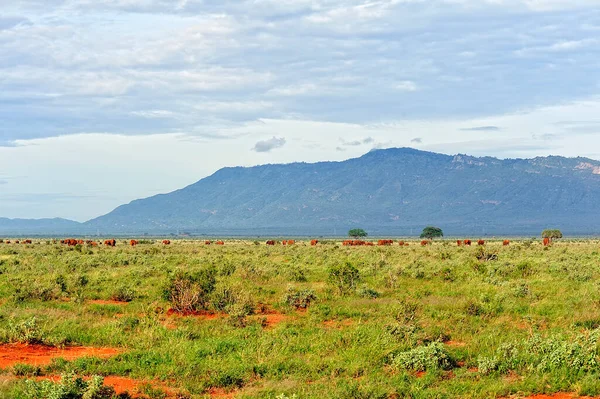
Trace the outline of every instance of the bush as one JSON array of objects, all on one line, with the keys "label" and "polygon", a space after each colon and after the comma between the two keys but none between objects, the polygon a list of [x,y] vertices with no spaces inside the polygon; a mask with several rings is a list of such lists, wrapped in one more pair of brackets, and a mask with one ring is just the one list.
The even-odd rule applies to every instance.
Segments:
[{"label": "bush", "polygon": [[378,298],[380,295],[380,293],[373,289],[365,286],[366,287],[361,287],[357,292],[358,295],[365,298],[374,299]]},{"label": "bush", "polygon": [[8,330],[8,337],[10,341],[25,344],[40,344],[44,342],[43,334],[37,322],[37,317],[32,317],[32,318],[19,322],[12,320],[9,321]]},{"label": "bush", "polygon": [[297,309],[306,309],[313,302],[317,300],[315,293],[311,290],[297,290],[289,286],[283,299],[286,304],[293,307]]},{"label": "bush", "polygon": [[135,290],[127,285],[122,285],[113,293],[111,298],[116,301],[125,302],[130,302],[134,300],[136,296],[136,294]]},{"label": "bush", "polygon": [[397,369],[402,369],[418,371],[437,370],[449,370],[454,366],[454,362],[446,350],[443,344],[438,342],[433,342],[426,346],[421,346],[406,352],[402,352],[392,357],[391,366]]},{"label": "bush", "polygon": [[340,295],[344,295],[350,292],[352,292],[356,289],[356,285],[360,279],[360,274],[357,268],[348,262],[333,266],[329,268],[329,282],[337,288]]},{"label": "bush", "polygon": [[[31,380],[26,380],[25,397],[29,399],[112,399],[117,397],[114,388],[104,385],[104,378],[100,376],[94,376],[87,382],[80,377],[76,377],[74,373],[70,373],[62,376],[60,381],[56,383],[49,381],[41,381],[39,382]],[[119,397],[124,399],[130,396],[119,395]]]},{"label": "bush", "polygon": [[185,272],[179,271],[169,278],[163,289],[163,298],[171,303],[173,309],[180,312],[192,312],[207,309],[209,295],[214,291],[216,282],[215,277],[217,271],[213,268],[208,268],[192,274]]}]

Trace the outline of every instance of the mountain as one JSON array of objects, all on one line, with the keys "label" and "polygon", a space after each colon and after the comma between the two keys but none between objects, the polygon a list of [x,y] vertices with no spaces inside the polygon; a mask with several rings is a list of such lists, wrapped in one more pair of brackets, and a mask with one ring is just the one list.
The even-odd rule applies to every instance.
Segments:
[{"label": "mountain", "polygon": [[600,199],[600,162],[586,158],[542,157],[531,159],[501,159],[461,155],[451,156],[405,148],[372,151],[361,157],[341,162],[300,163],[224,168],[192,185],[170,193],[137,200],[117,208],[113,212],[85,223],[85,228],[100,232],[165,234],[184,231],[194,234],[235,234],[258,235],[276,234],[321,235],[344,234],[349,228],[362,227],[374,235],[414,235],[429,223],[440,227],[448,234],[491,234],[538,235],[543,228],[556,227],[568,234],[594,234],[600,231],[600,214],[597,210]]},{"label": "mountain", "polygon": [[82,224],[77,222],[59,218],[49,219],[14,219],[0,218],[0,235],[15,235],[19,236],[32,235],[40,235],[71,234],[80,233],[84,230]]}]

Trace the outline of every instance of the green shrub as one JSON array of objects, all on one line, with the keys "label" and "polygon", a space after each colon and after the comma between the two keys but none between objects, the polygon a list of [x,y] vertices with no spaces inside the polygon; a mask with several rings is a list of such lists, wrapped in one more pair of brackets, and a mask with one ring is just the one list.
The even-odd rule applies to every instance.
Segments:
[{"label": "green shrub", "polygon": [[306,309],[313,302],[317,300],[317,296],[315,295],[314,291],[306,289],[304,290],[297,290],[289,286],[283,298],[284,303],[288,305],[297,309]]},{"label": "green shrub", "polygon": [[180,270],[170,277],[164,286],[163,291],[163,298],[169,302],[174,310],[181,312],[190,312],[207,309],[209,302],[209,295],[213,292],[216,283],[215,276],[217,271],[213,268],[208,268],[191,274]]},{"label": "green shrub", "polygon": [[391,364],[393,368],[418,371],[437,370],[449,370],[454,366],[454,362],[446,350],[443,344],[438,342],[433,342],[426,346],[420,346],[407,352],[401,352],[396,355],[392,355]]},{"label": "green shrub", "polygon": [[134,300],[136,296],[136,291],[128,285],[123,285],[119,287],[118,287],[116,291],[112,294],[111,298],[116,301],[126,302],[130,302]]},{"label": "green shrub", "polygon": [[8,337],[10,341],[25,344],[40,344],[44,342],[44,335],[38,324],[36,316],[17,323],[14,319],[9,320],[8,331]]},{"label": "green shrub", "polygon": [[[104,378],[100,376],[93,376],[88,382],[84,381],[81,377],[77,377],[73,372],[62,376],[60,381],[56,383],[49,381],[42,381],[26,380],[25,397],[28,399],[112,399],[116,397],[114,388],[104,385]],[[119,398],[126,398],[129,396],[120,395]]]},{"label": "green shrub", "polygon": [[360,279],[360,274],[358,269],[348,262],[345,263],[336,265],[329,268],[328,275],[329,282],[336,287],[340,295],[345,295],[356,290],[356,285]]}]

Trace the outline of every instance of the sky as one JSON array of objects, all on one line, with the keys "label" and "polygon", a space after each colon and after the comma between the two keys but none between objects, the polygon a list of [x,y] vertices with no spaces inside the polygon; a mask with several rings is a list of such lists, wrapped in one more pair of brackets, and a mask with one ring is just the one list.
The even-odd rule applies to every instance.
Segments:
[{"label": "sky", "polygon": [[19,218],[61,217],[81,221],[102,215],[128,201],[181,188],[228,166],[248,166],[270,163],[336,161],[360,156],[374,148],[407,147],[450,154],[523,158],[552,155],[583,156],[600,160],[600,0],[107,0],[0,0],[0,217]]}]

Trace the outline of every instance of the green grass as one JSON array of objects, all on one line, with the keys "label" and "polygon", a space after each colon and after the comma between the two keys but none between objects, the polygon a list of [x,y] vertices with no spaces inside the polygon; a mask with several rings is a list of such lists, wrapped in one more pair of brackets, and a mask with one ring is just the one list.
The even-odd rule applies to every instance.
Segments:
[{"label": "green grass", "polygon": [[[85,358],[70,362],[58,360],[40,370],[22,365],[0,371],[0,398],[23,398],[25,380],[13,376],[56,375],[72,372],[79,376],[112,375],[162,381],[169,386],[182,389],[194,398],[206,397],[213,387],[236,391],[239,398],[275,398],[279,396],[304,398],[485,398],[534,393],[570,392],[600,396],[600,349],[596,338],[600,332],[600,242],[563,240],[546,249],[538,242],[520,241],[503,248],[501,241],[488,242],[485,247],[457,247],[455,242],[435,241],[432,246],[421,247],[417,241],[406,247],[344,247],[332,241],[312,248],[306,241],[290,247],[257,245],[250,241],[227,241],[225,246],[206,245],[198,241],[176,241],[170,246],[149,242],[132,248],[120,242],[116,248],[69,248],[44,241],[30,245],[0,244],[0,342],[40,341],[53,345],[108,346],[122,348],[124,353],[110,359]],[[190,275],[213,269],[217,272],[214,287],[203,286],[206,295],[199,305],[203,312],[219,311],[221,318],[168,316],[165,289],[178,270]],[[283,314],[281,323],[265,327],[263,319],[269,315],[250,314],[260,308]],[[122,305],[89,303],[93,299],[111,300],[116,297],[130,301]]]}]

